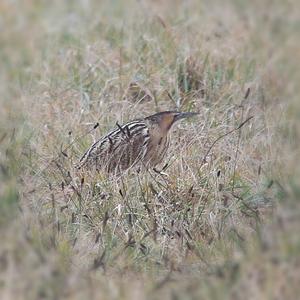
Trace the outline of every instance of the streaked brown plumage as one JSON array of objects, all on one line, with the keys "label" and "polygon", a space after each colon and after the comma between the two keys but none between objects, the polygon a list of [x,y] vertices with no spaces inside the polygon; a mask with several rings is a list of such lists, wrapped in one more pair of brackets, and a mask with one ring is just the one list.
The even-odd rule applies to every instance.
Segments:
[{"label": "streaked brown plumage", "polygon": [[98,140],[84,153],[77,167],[79,169],[83,167],[87,169],[105,170],[110,173],[114,172],[118,173],[138,164],[147,168],[153,167],[162,162],[169,146],[169,132],[173,124],[178,120],[196,115],[197,113],[188,112],[164,111],[147,117],[142,119],[138,119],[127,123],[121,126],[117,122],[117,127],[106,135]]}]

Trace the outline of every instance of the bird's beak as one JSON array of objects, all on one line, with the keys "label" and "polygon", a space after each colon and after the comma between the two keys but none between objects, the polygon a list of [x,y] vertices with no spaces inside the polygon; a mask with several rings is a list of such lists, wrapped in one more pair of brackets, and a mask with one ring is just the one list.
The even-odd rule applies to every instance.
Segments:
[{"label": "bird's beak", "polygon": [[193,112],[178,112],[174,117],[174,122],[175,122],[182,119],[187,118],[189,118],[198,114],[199,113]]}]

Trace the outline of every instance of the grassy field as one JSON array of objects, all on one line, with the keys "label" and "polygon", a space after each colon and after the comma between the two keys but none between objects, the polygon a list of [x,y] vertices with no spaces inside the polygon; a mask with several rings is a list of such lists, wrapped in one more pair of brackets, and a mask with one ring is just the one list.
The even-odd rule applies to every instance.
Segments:
[{"label": "grassy field", "polygon": [[[189,0],[115,1],[78,0],[74,1],[2,0],[0,4],[0,106],[0,299],[297,299],[300,293],[300,165],[300,70],[300,1]],[[130,172],[120,179],[110,178],[104,173],[77,173],[73,168],[80,156],[91,143],[119,123],[162,110],[198,111],[200,116],[176,126],[172,134],[172,145],[166,161],[165,177],[153,172],[139,173]]]}]

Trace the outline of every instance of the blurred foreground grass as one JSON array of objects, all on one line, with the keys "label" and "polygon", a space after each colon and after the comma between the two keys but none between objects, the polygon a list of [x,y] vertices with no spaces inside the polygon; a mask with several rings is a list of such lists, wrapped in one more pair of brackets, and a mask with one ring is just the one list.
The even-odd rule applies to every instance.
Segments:
[{"label": "blurred foreground grass", "polygon": [[[299,97],[300,25],[298,1],[229,1],[225,4],[221,1],[5,1],[0,2],[0,81],[0,198],[0,287],[1,299],[141,299],[145,298],[196,299],[296,299],[299,294],[300,265],[299,208],[300,187],[299,160],[299,130],[300,106]],[[72,166],[89,144],[119,122],[146,115],[165,109],[195,110],[200,112],[200,118],[190,123],[182,123],[173,133],[175,141],[169,156],[168,178],[162,178],[156,174],[129,174],[122,180],[111,180],[104,174],[76,174]],[[252,116],[251,120],[240,129],[223,138],[206,154],[213,142]],[[92,130],[97,122],[100,126]]]}]

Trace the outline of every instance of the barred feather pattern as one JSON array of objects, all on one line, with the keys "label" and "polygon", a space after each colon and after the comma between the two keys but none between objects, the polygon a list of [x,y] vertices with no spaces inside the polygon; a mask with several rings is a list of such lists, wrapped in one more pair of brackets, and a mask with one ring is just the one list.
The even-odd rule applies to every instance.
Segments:
[{"label": "barred feather pattern", "polygon": [[89,169],[104,170],[111,172],[119,173],[134,166],[139,163],[142,166],[148,168],[160,164],[165,156],[170,144],[169,137],[169,132],[174,123],[181,119],[191,117],[197,114],[192,112],[164,111],[141,119],[129,122],[121,126],[117,122],[117,127],[112,131],[94,143],[85,153],[82,157],[77,168],[86,167]]},{"label": "barred feather pattern", "polygon": [[93,169],[99,170],[103,169],[109,172],[117,171],[118,172],[123,171],[135,165],[139,162],[147,165],[151,160],[151,156],[148,155],[148,159],[144,160],[147,156],[150,137],[148,123],[144,120],[136,120],[121,126],[117,124],[117,128],[106,135],[94,143],[84,154],[81,159],[77,168],[85,167],[89,169]]}]

